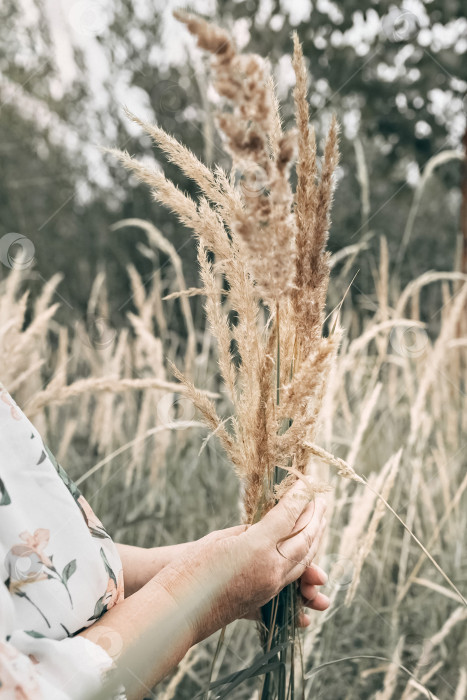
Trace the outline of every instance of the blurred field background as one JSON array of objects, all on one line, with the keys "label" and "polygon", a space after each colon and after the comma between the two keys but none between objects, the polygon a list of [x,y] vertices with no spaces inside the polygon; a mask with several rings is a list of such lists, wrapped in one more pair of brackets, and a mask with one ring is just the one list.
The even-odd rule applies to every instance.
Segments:
[{"label": "blurred field background", "polygon": [[[201,298],[163,300],[164,296],[199,283],[191,238],[181,225],[102,151],[99,146],[124,147],[148,163],[161,164],[172,180],[196,198],[196,191],[124,117],[122,104],[173,134],[207,164],[229,165],[213,126],[214,94],[206,88],[208,67],[183,28],[170,19],[175,4],[143,0],[113,1],[5,0],[0,8],[0,291],[0,377],[118,541],[150,547],[184,541],[239,522],[239,486],[216,437],[209,438],[189,402],[174,387],[167,360],[190,372],[197,386],[218,394],[219,414],[230,415],[217,369],[214,342],[205,324]],[[462,140],[466,138],[467,24],[460,2],[330,2],[194,2],[191,7],[231,29],[240,46],[271,56],[286,124],[292,119],[291,30],[298,30],[311,75],[311,115],[321,137],[334,111],[342,125],[341,157],[330,238],[333,264],[329,307],[337,306],[352,281],[341,310],[345,339],[326,401],[319,445],[351,464],[381,492],[462,593],[467,596],[466,526],[467,368],[467,173]],[[386,699],[427,697],[461,700],[467,695],[467,613],[461,600],[392,514],[377,506],[373,492],[336,477],[336,469],[316,462],[313,469],[331,483],[328,536],[319,562],[332,573],[326,588],[334,603],[303,636],[305,698]],[[173,676],[153,692],[155,698],[193,698],[207,684],[215,637],[193,649]],[[254,625],[241,621],[230,627],[213,676],[223,675],[247,666],[259,649]],[[232,698],[253,698],[256,684],[239,685]]]}]

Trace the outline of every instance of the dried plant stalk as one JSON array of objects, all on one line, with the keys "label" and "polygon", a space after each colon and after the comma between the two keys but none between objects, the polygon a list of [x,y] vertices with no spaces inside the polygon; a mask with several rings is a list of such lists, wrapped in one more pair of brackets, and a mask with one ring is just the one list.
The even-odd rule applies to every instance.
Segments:
[{"label": "dried plant stalk", "polygon": [[[219,368],[233,405],[230,432],[217,414],[214,403],[175,368],[175,374],[213,432],[219,437],[243,484],[244,522],[252,523],[261,518],[296,479],[307,473],[327,380],[337,355],[341,334],[336,322],[328,335],[322,334],[330,265],[326,248],[334,183],[334,172],[338,162],[337,123],[333,117],[324,148],[323,162],[319,178],[314,133],[309,124],[306,65],[298,38],[294,36],[294,52],[296,129],[283,132],[269,64],[256,54],[240,54],[226,31],[191,14],[178,11],[176,15],[198,39],[198,45],[212,54],[214,86],[225,102],[217,117],[217,124],[234,169],[230,176],[218,167],[210,171],[196,156],[157,126],[147,124],[133,115],[128,115],[146,131],[173,162],[199,186],[202,194],[197,203],[181,192],[159,172],[152,171],[126,154],[113,151],[125,166],[153,189],[153,197],[174,211],[183,223],[192,229],[198,241],[198,257],[209,326],[218,343]],[[261,698],[285,697],[288,688],[293,691],[293,644],[298,603],[295,587],[291,585],[263,609],[262,643],[266,651],[283,641],[290,643],[290,655],[281,651],[281,660],[291,662],[291,674],[266,674]],[[290,173],[298,150],[296,192],[291,188]],[[216,274],[225,279],[226,294],[220,295]],[[236,314],[233,324],[227,309]],[[326,487],[316,484],[316,493]]]}]

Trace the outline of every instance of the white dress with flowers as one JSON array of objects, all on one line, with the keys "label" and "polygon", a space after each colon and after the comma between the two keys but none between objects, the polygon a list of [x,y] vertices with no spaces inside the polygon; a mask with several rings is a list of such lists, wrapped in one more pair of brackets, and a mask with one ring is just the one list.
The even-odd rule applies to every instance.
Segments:
[{"label": "white dress with flowers", "polygon": [[106,650],[98,643],[76,634],[91,625],[108,609],[123,600],[123,574],[121,561],[115,545],[87,502],[44,444],[37,431],[0,383],[0,700],[82,700],[97,691],[113,665],[114,649]]}]

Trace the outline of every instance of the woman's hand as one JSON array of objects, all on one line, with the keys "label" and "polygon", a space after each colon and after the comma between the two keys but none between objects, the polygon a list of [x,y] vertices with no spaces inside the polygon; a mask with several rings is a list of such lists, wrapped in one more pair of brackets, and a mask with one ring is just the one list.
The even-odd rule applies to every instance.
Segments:
[{"label": "woman's hand", "polygon": [[215,532],[192,544],[189,553],[173,561],[132,595],[110,609],[98,620],[79,634],[102,646],[115,659],[131,700],[139,700],[172,669],[178,664],[190,647],[237,618],[257,616],[258,609],[288,584],[301,578],[301,591],[305,598],[313,598],[313,607],[320,609],[327,607],[327,601],[315,594],[315,586],[325,580],[319,570],[311,567],[325,524],[324,514],[325,506],[321,499],[311,503],[304,495],[303,485],[298,481],[272,510],[258,524]]},{"label": "woman's hand", "polygon": [[[243,533],[247,527],[239,525],[211,532],[205,536],[195,541],[151,548],[146,548],[122,544],[117,544],[124,571],[125,597],[127,598],[140,589],[160,572],[165,567],[187,557],[196,557],[214,542]],[[329,604],[329,598],[318,591],[317,586],[324,585],[327,580],[327,574],[318,566],[313,564],[306,568],[301,578],[301,593],[304,606],[318,610],[326,610]],[[304,627],[311,623],[308,615],[301,613],[297,625]],[[259,619],[260,613],[258,609],[254,614],[246,616],[250,619]]]},{"label": "woman's hand", "polygon": [[[317,609],[326,609],[329,603],[328,599],[317,591],[316,586],[325,583],[325,574],[317,567],[312,566],[325,525],[325,504],[323,498],[309,503],[302,483],[298,481],[273,509],[259,522],[251,526],[242,526],[212,533],[199,541],[189,554],[169,564],[156,579],[183,608],[185,597],[200,598],[200,602],[188,617],[195,639],[199,641],[237,618],[244,617],[258,618],[258,609],[287,585],[301,577],[301,592],[308,605]],[[310,621],[304,615],[300,623],[305,626]],[[201,603],[208,593],[211,601],[207,604]]]},{"label": "woman's hand", "polygon": [[[301,600],[304,606],[319,611],[325,611],[329,606],[329,598],[318,590],[318,586],[324,585],[328,581],[328,576],[322,568],[315,564],[311,564],[306,567],[300,579],[300,588]],[[247,526],[241,525],[212,532],[200,539],[180,546],[185,548],[184,552],[175,553],[170,563],[176,563],[176,559],[182,559],[188,555],[196,557],[206,551],[206,547],[210,547],[215,542],[219,542],[224,539],[240,535],[247,530]],[[302,612],[298,620],[298,626],[305,627],[310,624],[310,617]],[[245,615],[246,619],[260,620],[260,607],[254,611]],[[303,513],[303,519],[310,518],[310,511],[313,511],[313,507],[310,503],[309,510]],[[300,529],[301,525],[297,525],[295,529]],[[324,524],[326,522],[323,516]],[[322,530],[319,536],[321,538]]]},{"label": "woman's hand", "polygon": [[176,561],[188,557],[194,557],[209,544],[221,539],[241,533],[245,530],[245,526],[235,526],[214,531],[197,540],[178,544],[148,548],[118,543],[116,546],[120,556],[124,573],[124,589],[126,598],[138,591],[159,573],[163,568]]}]

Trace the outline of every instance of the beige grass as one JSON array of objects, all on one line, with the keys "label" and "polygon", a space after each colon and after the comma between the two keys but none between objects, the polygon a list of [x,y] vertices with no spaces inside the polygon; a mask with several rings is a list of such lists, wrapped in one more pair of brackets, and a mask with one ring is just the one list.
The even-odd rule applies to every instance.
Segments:
[{"label": "beige grass", "polygon": [[[54,292],[61,276],[52,278],[33,302],[27,290],[34,271],[12,271],[0,281],[0,377],[83,488],[115,537],[149,547],[197,536],[236,518],[236,490],[215,441],[222,440],[245,486],[244,518],[255,518],[264,492],[272,504],[277,494],[260,478],[272,465],[288,467],[293,459],[300,473],[311,466],[318,482],[328,481],[334,488],[328,495],[330,524],[320,560],[331,563],[328,590],[333,602],[330,613],[315,617],[302,641],[305,670],[318,669],[303,686],[307,696],[400,698],[435,697],[460,700],[465,694],[465,559],[461,552],[465,518],[466,340],[459,330],[466,303],[466,277],[454,272],[426,272],[398,294],[389,283],[389,253],[381,243],[376,312],[362,324],[347,298],[341,312],[360,333],[345,339],[338,354],[338,335],[321,337],[330,262],[324,250],[335,160],[335,124],[328,138],[321,180],[315,180],[315,143],[305,104],[306,78],[298,41],[295,46],[297,133],[283,134],[271,81],[265,79],[260,100],[252,102],[258,124],[250,142],[238,140],[244,94],[238,92],[237,121],[220,116],[236,171],[211,170],[156,126],[142,124],[183,172],[197,182],[202,193],[198,201],[190,200],[162,175],[121,154],[120,159],[153,188],[155,198],[173,210],[198,235],[201,287],[189,293],[205,294],[209,327],[199,329],[198,361],[192,364],[165,344],[154,329],[164,327],[161,295],[167,295],[166,309],[190,298],[179,288],[171,299],[174,278],[157,277],[146,287],[135,269],[128,269],[134,295],[131,329],[110,327],[105,275],[96,278],[86,318],[71,327],[62,320]],[[202,45],[215,53],[213,70],[225,99],[236,97],[226,75],[240,59],[225,33],[194,23]],[[168,687],[169,696],[195,695],[207,680],[209,654],[193,653]],[[292,266],[293,254],[278,277],[287,293],[279,298],[267,270],[277,270],[282,233],[294,231],[295,250],[313,250],[307,266]],[[256,653],[255,641],[247,633],[230,637],[222,672],[233,672]],[[443,287],[443,310],[428,327],[419,318],[420,301],[428,284]],[[215,435],[198,454],[205,432],[183,414],[182,394],[192,396]],[[282,224],[271,228],[270,268],[255,257],[266,233],[259,224],[265,211]],[[194,368],[190,383],[169,382],[164,352],[179,366]],[[414,353],[404,343],[405,331],[424,332],[423,353]],[[296,150],[300,187],[292,194],[286,177]],[[251,90],[267,73],[267,63],[255,59],[251,64]],[[411,535],[390,512],[384,516],[376,493],[381,493],[412,531]],[[95,343],[88,326],[97,318],[105,343]],[[296,406],[303,413],[280,435],[283,420],[291,417]],[[219,498],[219,509],[207,508],[207,491]],[[233,309],[240,319],[233,327],[225,315]],[[161,243],[148,236],[149,257]],[[274,375],[279,368],[280,403],[278,407]],[[224,45],[230,62],[218,67]],[[218,360],[224,384],[216,383]],[[334,270],[339,270],[344,257],[334,260]],[[232,236],[226,236],[226,223],[232,223]],[[242,697],[252,697],[253,688],[246,688]],[[290,217],[291,196],[297,204]],[[304,327],[308,334],[294,342]],[[183,284],[177,269],[177,287]]]}]

